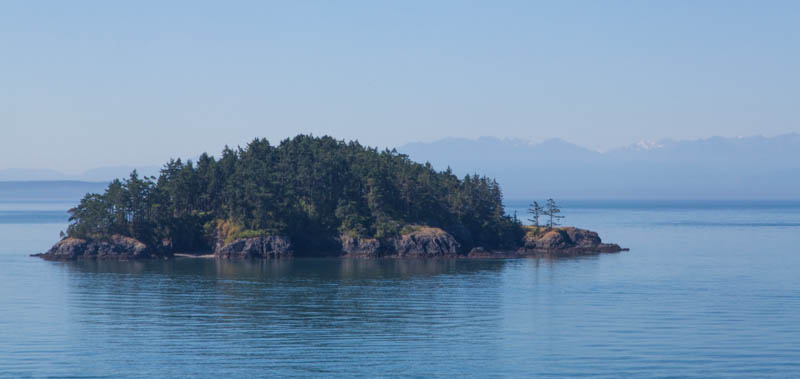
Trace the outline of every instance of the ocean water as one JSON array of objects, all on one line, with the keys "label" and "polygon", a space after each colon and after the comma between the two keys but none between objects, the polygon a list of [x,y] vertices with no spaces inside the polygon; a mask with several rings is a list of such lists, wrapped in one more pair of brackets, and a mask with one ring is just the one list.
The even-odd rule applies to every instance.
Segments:
[{"label": "ocean water", "polygon": [[[575,201],[563,203],[565,223],[597,230],[605,240],[630,248],[629,252],[573,259],[461,260],[361,260],[305,259],[248,262],[205,259],[139,262],[49,262],[27,256],[47,249],[67,225],[66,204],[55,202],[0,202],[0,376],[167,377],[359,376],[464,377],[800,377],[800,202],[609,202]],[[524,204],[511,202],[512,209],[522,217]]]}]

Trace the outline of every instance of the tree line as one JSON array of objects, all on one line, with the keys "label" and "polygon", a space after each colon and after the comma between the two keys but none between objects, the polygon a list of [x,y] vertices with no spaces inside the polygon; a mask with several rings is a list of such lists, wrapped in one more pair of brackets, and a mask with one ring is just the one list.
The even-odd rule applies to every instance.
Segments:
[{"label": "tree line", "polygon": [[505,214],[502,192],[496,180],[478,175],[455,176],[450,169],[436,171],[428,164],[415,163],[395,150],[380,150],[324,136],[299,135],[273,146],[265,139],[255,139],[244,147],[233,149],[225,147],[219,159],[204,153],[195,161],[169,160],[157,176],[141,177],[134,170],[127,179],[112,181],[103,194],[88,194],[72,209],[67,236],[100,239],[116,234],[133,237],[147,244],[187,251],[207,249],[212,238],[223,226],[240,236],[273,235],[288,235],[300,249],[320,248],[342,234],[368,238],[387,238],[399,235],[416,224],[440,227],[454,235],[464,246],[507,247],[517,244],[523,233],[519,221]]}]

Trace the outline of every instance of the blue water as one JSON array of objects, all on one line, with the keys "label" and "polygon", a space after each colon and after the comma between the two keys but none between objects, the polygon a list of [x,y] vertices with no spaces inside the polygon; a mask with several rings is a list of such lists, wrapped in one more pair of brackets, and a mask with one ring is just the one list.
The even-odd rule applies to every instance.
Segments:
[{"label": "blue water", "polygon": [[48,262],[27,256],[47,249],[66,226],[66,205],[54,203],[2,203],[0,211],[0,376],[251,377],[271,376],[560,377],[800,377],[800,202],[564,202],[565,222],[599,231],[604,239],[630,248],[631,252],[565,260],[326,260],[322,259],[245,262],[193,259],[147,262]]}]

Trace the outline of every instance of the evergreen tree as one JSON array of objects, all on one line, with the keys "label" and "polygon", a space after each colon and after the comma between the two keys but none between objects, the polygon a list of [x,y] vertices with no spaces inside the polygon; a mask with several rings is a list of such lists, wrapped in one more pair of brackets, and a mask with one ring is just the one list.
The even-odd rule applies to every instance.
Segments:
[{"label": "evergreen tree", "polygon": [[477,245],[488,247],[509,246],[521,239],[520,221],[505,214],[500,186],[494,179],[470,174],[459,180],[450,169],[437,173],[430,164],[418,164],[394,150],[379,151],[354,142],[346,142],[327,137],[300,135],[272,146],[266,139],[255,139],[243,148],[232,149],[226,146],[218,160],[204,153],[196,161],[171,160],[165,164],[158,177],[139,177],[135,170],[126,180],[114,180],[103,194],[88,194],[72,209],[67,236],[85,238],[107,238],[115,234],[134,237],[148,244],[166,245],[176,250],[193,250],[206,248],[210,238],[222,224],[242,235],[288,235],[295,241],[329,239],[342,234],[380,238],[396,236],[408,225],[428,225],[442,228],[451,233],[466,247]]},{"label": "evergreen tree", "polygon": [[543,210],[541,206],[539,205],[537,201],[532,201],[534,202],[530,204],[529,210],[528,208],[528,213],[531,214],[531,218],[529,219],[535,227],[539,228],[539,219],[542,214]]},{"label": "evergreen tree", "polygon": [[543,214],[549,217],[548,228],[552,228],[559,225],[559,220],[565,217],[558,215],[561,211],[554,200],[551,198],[547,200],[546,209]]}]

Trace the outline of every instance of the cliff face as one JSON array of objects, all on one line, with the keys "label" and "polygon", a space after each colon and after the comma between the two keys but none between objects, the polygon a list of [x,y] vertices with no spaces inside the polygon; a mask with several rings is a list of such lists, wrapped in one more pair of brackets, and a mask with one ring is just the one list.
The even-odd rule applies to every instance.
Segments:
[{"label": "cliff face", "polygon": [[109,240],[87,240],[76,238],[65,238],[54,245],[51,249],[44,253],[34,255],[44,259],[53,260],[105,259],[118,260],[126,260],[145,259],[169,257],[173,254],[166,252],[156,252],[143,243],[133,238],[118,235],[114,235]]},{"label": "cliff face", "polygon": [[380,257],[386,255],[388,248],[386,244],[375,238],[364,238],[342,235],[340,237],[342,252],[348,256],[355,257]]},{"label": "cliff face", "polygon": [[[441,229],[428,227],[419,227],[414,231],[397,237],[383,240],[374,238],[362,238],[344,235],[339,237],[341,254],[347,257],[376,258],[383,257],[457,257],[460,245],[453,236]],[[294,256],[295,250],[289,238],[280,236],[263,236],[265,237],[243,238],[224,244],[218,238],[215,244],[215,256],[222,258],[285,258]],[[330,256],[329,252],[319,251],[307,255],[314,256]]]},{"label": "cliff face", "polygon": [[423,227],[418,230],[408,234],[401,236],[393,241],[394,249],[398,257],[434,257],[455,256],[460,249],[460,245],[454,237],[443,230],[438,228]]},{"label": "cliff face", "polygon": [[381,241],[373,238],[361,238],[346,236],[341,236],[342,250],[348,257],[367,257],[371,258],[382,257],[456,257],[461,246],[452,235],[439,228],[421,227],[416,230],[397,237]]},{"label": "cliff face", "polygon": [[293,251],[291,242],[288,237],[278,236],[261,236],[263,237],[243,238],[235,240],[227,244],[217,243],[214,253],[215,257],[226,258],[258,258],[262,259],[273,258],[287,258],[293,256]]}]

